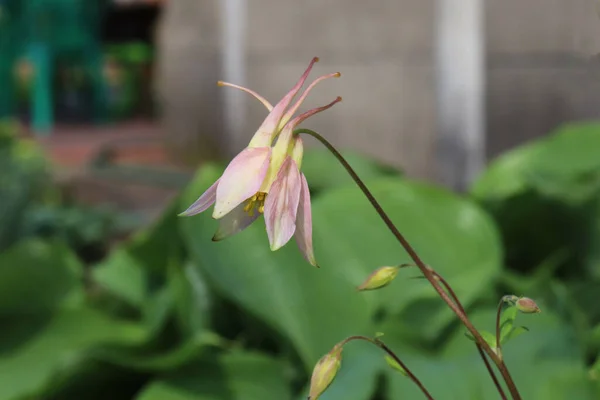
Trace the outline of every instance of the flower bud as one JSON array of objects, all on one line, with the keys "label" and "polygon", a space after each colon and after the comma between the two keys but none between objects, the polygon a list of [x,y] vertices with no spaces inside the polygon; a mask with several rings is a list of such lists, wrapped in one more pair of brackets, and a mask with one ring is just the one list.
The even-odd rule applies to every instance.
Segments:
[{"label": "flower bud", "polygon": [[399,266],[384,266],[377,269],[369,275],[365,281],[357,288],[359,291],[372,290],[381,288],[387,286],[396,276],[400,268]]},{"label": "flower bud", "polygon": [[328,353],[319,360],[315,366],[312,373],[309,393],[308,400],[317,400],[320,395],[326,390],[333,381],[341,365],[342,353],[343,345],[338,344]]},{"label": "flower bud", "polygon": [[408,375],[405,369],[395,360],[390,356],[389,355],[385,355],[385,360],[388,365],[393,369],[399,372],[404,376],[408,376]]},{"label": "flower bud", "polygon": [[531,298],[522,297],[517,300],[515,304],[517,308],[520,312],[528,314],[533,313],[540,313],[541,311],[537,304],[536,304],[534,300],[530,299]]}]

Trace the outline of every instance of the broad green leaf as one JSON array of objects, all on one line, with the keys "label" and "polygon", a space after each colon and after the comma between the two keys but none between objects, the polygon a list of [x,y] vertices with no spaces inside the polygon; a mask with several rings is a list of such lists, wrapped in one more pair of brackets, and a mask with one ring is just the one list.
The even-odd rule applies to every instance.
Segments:
[{"label": "broad green leaf", "polygon": [[[587,377],[583,353],[575,338],[573,330],[549,310],[537,315],[529,321],[531,333],[503,348],[503,357],[512,375],[523,398],[535,400],[559,400],[572,397],[583,400],[595,399],[593,388]],[[475,398],[485,400],[499,398],[492,382],[485,369],[474,345],[456,333],[447,343],[444,355],[438,359],[430,360],[446,368],[454,385],[458,387],[451,391],[446,390],[443,382],[440,387],[434,382],[434,398]],[[494,307],[470,313],[471,320],[478,327],[493,327],[496,313]],[[424,379],[431,375],[431,370],[421,370]],[[453,396],[444,397],[444,389]],[[446,381],[446,376],[438,378]],[[459,396],[468,393],[467,397]]]},{"label": "broad green leaf", "polygon": [[175,314],[181,331],[188,336],[193,336],[203,331],[206,327],[206,322],[209,312],[209,301],[207,288],[199,270],[192,263],[186,263],[184,266],[175,264],[170,266],[168,276],[169,280],[168,284],[175,307]]},{"label": "broad green leaf", "polygon": [[139,308],[143,307],[147,299],[147,288],[146,273],[144,270],[144,265],[125,248],[118,248],[111,253],[107,259],[95,267],[92,273],[94,281],[98,284],[105,290],[125,301],[129,304]]},{"label": "broad green leaf", "polygon": [[170,374],[151,383],[137,396],[135,400],[218,400],[222,399],[235,400],[253,400],[276,399],[286,400],[291,398],[287,381],[282,365],[277,361],[262,354],[254,353],[235,352],[219,356],[217,360],[211,362],[207,361]]},{"label": "broad green leaf", "polygon": [[528,189],[528,174],[532,174],[532,159],[536,158],[541,150],[536,142],[532,142],[521,146],[504,154],[493,160],[473,183],[470,189],[471,194],[477,199],[491,201],[507,198],[521,193]]},{"label": "broad green leaf", "polygon": [[195,336],[182,343],[176,345],[174,348],[165,350],[157,350],[145,346],[134,348],[105,348],[101,354],[101,359],[126,368],[133,370],[148,372],[164,372],[176,369],[193,361],[199,358],[204,348],[208,345],[214,345],[214,335],[208,333]]},{"label": "broad green leaf", "polygon": [[[499,272],[502,253],[497,232],[491,220],[480,208],[448,191],[428,184],[390,178],[381,178],[367,184],[384,209],[426,264],[430,265],[450,283],[466,307],[482,295]],[[393,236],[355,185],[350,185],[324,193],[314,201],[313,210],[314,239],[317,258],[323,268],[334,268],[342,273],[356,285],[360,284],[374,268],[384,265],[396,265],[412,261]],[[409,280],[408,277],[421,275],[416,268],[406,269],[400,272],[392,284],[384,289],[360,294],[375,307],[384,307],[390,312],[401,315],[399,322],[420,339],[434,339],[454,317],[425,280]]]},{"label": "broad green leaf", "polygon": [[[314,271],[301,257],[293,242],[280,251],[269,252],[262,220],[258,221],[245,232],[219,243],[209,243],[216,226],[207,215],[182,219],[183,232],[190,251],[218,286],[241,304],[281,329],[297,344],[301,354],[307,355],[311,346],[305,340],[324,343],[310,352],[309,366],[328,348],[339,339],[354,333],[366,325],[349,320],[368,320],[367,316],[381,305],[396,313],[402,312],[404,324],[418,329],[420,334],[433,339],[452,318],[428,283],[403,280],[401,274],[389,288],[371,293],[356,294],[353,290],[375,267],[410,261],[355,185],[349,185],[317,195],[313,202],[314,241],[317,259],[322,268]],[[479,296],[499,270],[501,251],[493,224],[479,208],[447,191],[424,184],[386,178],[369,183],[370,188],[424,260],[450,281],[467,306]],[[184,198],[190,203],[217,177],[217,172],[202,171]],[[432,312],[411,314],[411,310],[419,310],[416,301],[434,301]],[[328,314],[344,315],[353,330],[334,323]],[[328,345],[323,338],[324,332],[332,332]],[[303,310],[294,316],[290,310]]]},{"label": "broad green leaf", "polygon": [[[355,289],[375,267],[410,261],[355,185],[351,184],[324,192],[313,198],[313,221],[316,256],[321,268],[313,269],[301,256],[293,241],[275,253],[269,250],[262,218],[240,234],[218,243],[209,242],[217,226],[208,212],[199,216],[181,219],[182,232],[189,252],[213,285],[222,293],[275,328],[294,345],[309,372],[317,360],[336,343],[349,335],[373,333],[371,319],[382,306],[400,317],[396,323],[424,339],[436,338],[454,317],[443,305],[427,282],[413,282],[400,276],[388,288],[372,293],[357,293]],[[491,221],[477,206],[447,191],[424,184],[403,181],[395,178],[386,178],[367,183],[375,195],[427,263],[435,267],[454,287],[467,307],[480,296],[499,270],[501,254],[497,234]],[[218,177],[219,168],[203,168],[184,195],[184,207],[191,203]],[[374,382],[350,380],[345,392],[361,392],[364,396],[356,399],[368,399],[372,393],[359,389],[363,384],[370,388]],[[378,366],[365,375],[374,377],[383,366],[379,355]],[[422,301],[431,302],[431,308],[425,311],[419,306]],[[406,270],[407,278],[412,270]]]},{"label": "broad green leaf", "polygon": [[36,395],[52,384],[55,377],[61,375],[74,368],[93,351],[99,351],[102,345],[133,345],[141,343],[145,338],[144,330],[137,325],[110,318],[103,314],[87,308],[61,310],[45,321],[35,321],[30,318],[25,321],[4,324],[3,340],[0,344],[0,399],[13,399]]},{"label": "broad green leaf", "polygon": [[82,267],[79,262],[69,249],[60,244],[49,243],[34,240],[19,243],[0,254],[0,315],[25,314],[51,310],[77,291],[81,292]]},{"label": "broad green leaf", "polygon": [[[325,264],[318,270],[305,261],[293,243],[276,252],[270,252],[262,218],[238,236],[216,243],[210,241],[216,229],[216,224],[209,212],[199,216],[181,218],[182,231],[189,251],[195,263],[200,266],[208,279],[225,295],[256,316],[260,317],[293,343],[309,371],[315,362],[336,343],[350,335],[371,332],[369,308],[364,298],[357,294],[347,275],[356,267],[344,264],[349,260],[341,255],[334,265]],[[205,168],[200,171],[196,179],[184,197],[184,204],[191,204],[218,176],[219,169]]]},{"label": "broad green leaf", "polygon": [[179,198],[175,198],[171,203],[164,211],[160,219],[149,228],[136,235],[127,245],[127,251],[142,264],[149,273],[162,277],[170,263],[181,261],[183,257],[182,241],[179,235],[178,222],[177,214],[180,212],[181,202]]},{"label": "broad green leaf", "polygon": [[513,196],[532,184],[546,184],[540,180],[554,179],[559,182],[565,182],[570,179],[574,181],[591,172],[600,172],[600,159],[597,155],[597,150],[600,146],[600,123],[584,123],[566,124],[549,135],[506,153],[494,160],[473,185],[471,191],[476,198],[489,200]]},{"label": "broad green leaf", "polygon": [[[302,170],[310,184],[311,190],[320,191],[343,185],[351,184],[353,181],[344,168],[339,162],[328,150],[321,148],[310,148],[305,153],[302,165]],[[342,151],[343,156],[362,179],[368,180],[384,176],[401,176],[401,171],[382,164],[374,159],[356,153],[351,151]],[[304,140],[312,140],[307,138]]]},{"label": "broad green leaf", "polygon": [[551,254],[559,249],[566,249],[569,258],[560,264],[569,275],[576,276],[587,273],[598,277],[599,253],[598,247],[600,212],[600,159],[597,155],[597,150],[600,146],[600,124],[595,121],[564,125],[549,135],[508,152],[495,159],[472,186],[471,193],[493,213],[498,222],[507,250],[506,263],[517,270],[527,271],[540,264]]}]

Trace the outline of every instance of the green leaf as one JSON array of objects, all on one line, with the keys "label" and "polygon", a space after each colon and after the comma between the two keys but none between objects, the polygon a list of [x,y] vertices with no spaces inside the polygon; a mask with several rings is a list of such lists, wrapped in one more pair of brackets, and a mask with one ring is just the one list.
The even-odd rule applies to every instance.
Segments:
[{"label": "green leaf", "polygon": [[518,313],[518,310],[516,306],[509,305],[505,306],[501,314],[500,323],[500,336],[501,344],[505,340],[507,340],[506,337],[513,329],[515,320]]},{"label": "green leaf", "polygon": [[[492,349],[496,349],[496,336],[493,334],[487,331],[480,330],[480,333],[484,340]],[[474,342],[476,342],[475,337],[469,332],[465,332],[465,336],[469,339]]]},{"label": "green leaf", "polygon": [[236,400],[289,399],[291,396],[284,370],[279,362],[261,354],[255,353],[234,352],[220,356],[217,360],[198,364],[168,375],[148,385],[135,400],[214,400],[221,399]]},{"label": "green leaf", "polygon": [[575,123],[562,126],[549,135],[502,155],[492,162],[472,186],[471,193],[493,213],[499,224],[507,250],[506,263],[515,269],[527,271],[540,264],[557,249],[564,249],[570,257],[559,265],[573,276],[580,276],[583,272],[598,277],[599,253],[598,247],[600,204],[600,160],[595,151],[600,145],[600,123]]},{"label": "green leaf", "polygon": [[147,290],[146,273],[144,269],[144,265],[125,248],[118,248],[111,253],[108,258],[93,269],[92,276],[96,283],[106,290],[133,306],[140,308],[144,306],[148,295]]},{"label": "green leaf", "polygon": [[[311,190],[320,191],[339,186],[353,184],[352,180],[341,164],[331,154],[328,150],[320,148],[311,148],[305,152],[302,165],[302,169],[310,186]],[[361,178],[366,180],[386,176],[400,176],[401,172],[398,170],[380,163],[373,158],[363,156],[351,151],[342,151],[342,154]]]},{"label": "green leaf", "polygon": [[176,316],[180,329],[184,334],[193,336],[201,332],[205,329],[207,324],[206,320],[209,312],[209,299],[207,289],[204,280],[196,266],[187,262],[184,266],[176,265],[172,265],[169,269],[169,289],[174,300]]},{"label": "green leaf", "polygon": [[[551,179],[565,183],[569,180],[573,182],[590,173],[600,171],[600,159],[597,155],[597,150],[600,146],[600,123],[573,123],[562,126],[549,135],[509,152],[503,154],[495,160],[491,164],[474,183],[471,190],[472,194],[479,199],[491,199],[506,198],[517,194],[532,184],[552,185],[552,183],[539,181]],[[570,188],[563,188],[562,194],[569,197]]]},{"label": "green leaf", "polygon": [[201,354],[206,345],[212,345],[214,342],[214,335],[206,334],[199,334],[182,343],[177,344],[174,348],[165,350],[157,350],[145,347],[133,348],[108,348],[104,349],[101,356],[102,360],[109,361],[114,364],[133,370],[148,372],[163,372],[176,369],[197,359]]},{"label": "green leaf", "polygon": [[113,319],[96,311],[86,308],[60,310],[48,320],[38,321],[30,318],[25,321],[13,321],[7,324],[3,323],[3,340],[0,344],[0,372],[3,382],[11,382],[0,386],[0,399],[12,399],[36,395],[53,383],[55,377],[66,373],[79,365],[80,361],[88,357],[89,351],[99,351],[101,345],[132,345],[141,343],[145,338],[144,330],[137,325]]},{"label": "green leaf", "polygon": [[[427,282],[415,282],[399,277],[387,289],[371,293],[357,293],[355,288],[376,266],[397,264],[410,261],[354,183],[321,193],[313,198],[313,225],[316,256],[321,268],[316,270],[303,259],[294,242],[275,252],[270,252],[262,218],[240,234],[218,243],[210,242],[217,225],[208,213],[181,219],[182,235],[194,262],[200,267],[208,282],[224,295],[277,330],[281,335],[280,340],[289,340],[304,362],[307,372],[313,369],[314,363],[336,343],[348,336],[376,331],[371,321],[382,307],[391,313],[401,317],[395,322],[422,339],[436,339],[454,318],[438,298]],[[497,234],[490,220],[476,205],[447,191],[424,184],[405,181],[394,178],[386,178],[367,183],[392,218],[427,263],[433,266],[451,282],[467,307],[482,295],[499,270],[501,253]],[[188,190],[184,193],[182,209],[191,203],[219,177],[220,169],[210,167],[201,169]],[[362,393],[355,399],[368,399],[374,393],[363,390],[363,386],[374,387],[374,381],[347,380],[346,393]],[[379,354],[376,362],[363,373],[373,380],[383,367]],[[420,308],[421,302],[429,302],[432,306],[426,310]]]},{"label": "green leaf", "polygon": [[530,330],[526,327],[522,326],[516,326],[518,327],[514,327],[507,333],[501,338],[501,344],[504,344],[513,339],[514,339],[524,333],[528,332]]},{"label": "green leaf", "polygon": [[[596,399],[592,386],[588,379],[581,345],[577,342],[573,328],[548,310],[531,319],[531,333],[503,348],[503,356],[523,398],[534,400],[559,400],[571,397],[584,400]],[[475,398],[485,400],[497,399],[498,395],[474,345],[464,340],[463,335],[456,332],[446,343],[443,357],[423,359],[424,366],[431,364],[431,368],[418,369],[421,379],[431,386],[434,398],[444,398],[442,393],[450,393],[457,398]],[[469,312],[471,321],[477,326],[492,326],[497,311],[491,307]]]},{"label": "green leaf", "polygon": [[[216,224],[208,213],[199,216],[181,219],[182,232],[193,260],[222,293],[271,325],[294,344],[308,369],[337,342],[350,335],[369,331],[369,309],[363,298],[356,293],[354,286],[347,278],[330,267],[316,269],[306,262],[296,247],[289,245],[276,252],[270,252],[262,219],[240,234],[219,243],[209,241],[216,229]],[[198,177],[184,197],[189,204],[218,177],[219,169],[205,168],[200,171]]]},{"label": "green leaf", "polygon": [[81,291],[82,266],[69,249],[60,244],[49,243],[33,240],[20,243],[0,254],[0,315],[5,315],[31,313],[51,310],[59,305],[69,296]]},{"label": "green leaf", "polygon": [[518,314],[518,310],[516,306],[512,305],[507,305],[502,312],[500,322],[500,341],[501,345],[502,345],[528,331],[527,327],[519,326],[514,326],[515,320]]},{"label": "green leaf", "polygon": [[[390,178],[383,178],[366,183],[384,209],[423,260],[452,284],[455,291],[460,294],[463,305],[467,307],[483,294],[500,270],[502,252],[497,232],[490,218],[476,205],[448,191],[428,184]],[[357,285],[377,266],[413,262],[385,226],[371,206],[354,184],[324,193],[313,202],[313,220],[316,257],[322,268],[334,269],[347,276]],[[411,281],[407,279],[417,269],[406,269],[385,289],[360,294],[375,307],[383,307],[391,313],[400,315],[399,323],[419,339],[434,340],[454,317],[426,281]]]}]

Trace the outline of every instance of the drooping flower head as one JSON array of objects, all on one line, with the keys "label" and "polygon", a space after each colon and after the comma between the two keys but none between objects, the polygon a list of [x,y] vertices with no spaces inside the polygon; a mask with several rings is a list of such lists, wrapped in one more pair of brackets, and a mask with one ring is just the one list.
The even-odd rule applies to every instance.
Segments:
[{"label": "drooping flower head", "polygon": [[274,106],[254,91],[231,83],[219,82],[219,86],[230,86],[246,92],[258,99],[270,112],[250,141],[249,145],[231,161],[220,178],[210,187],[185,211],[179,215],[188,216],[195,215],[204,211],[214,204],[213,217],[221,222],[213,240],[221,240],[243,230],[264,213],[270,244],[273,251],[279,249],[296,233],[297,242],[306,259],[312,264],[316,265],[312,245],[312,225],[310,207],[310,196],[305,177],[300,172],[303,149],[302,139],[293,136],[293,129],[309,117],[330,107],[341,100],[339,97],[328,105],[310,110],[293,118],[293,116],[310,92],[319,82],[332,77],[340,77],[339,73],[324,75],[312,82],[292,106],[292,101],[304,84],[312,68],[319,59],[315,57],[293,88]]}]

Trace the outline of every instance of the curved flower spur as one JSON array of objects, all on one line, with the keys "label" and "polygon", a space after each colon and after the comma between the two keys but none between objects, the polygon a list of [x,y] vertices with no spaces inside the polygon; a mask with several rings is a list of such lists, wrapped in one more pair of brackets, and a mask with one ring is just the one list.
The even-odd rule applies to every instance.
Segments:
[{"label": "curved flower spur", "polygon": [[314,108],[291,119],[311,90],[320,82],[326,79],[340,76],[339,72],[321,76],[310,84],[295,103],[291,105],[292,101],[304,84],[314,64],[319,60],[315,57],[294,87],[274,106],[254,91],[231,83],[219,82],[219,86],[228,86],[239,89],[254,96],[269,110],[269,114],[253,136],[248,146],[231,161],[220,178],[199,197],[181,216],[190,216],[198,214],[206,210],[214,203],[213,218],[219,219],[219,227],[213,238],[214,241],[222,240],[243,230],[264,213],[267,232],[272,252],[279,249],[289,241],[294,234],[299,247],[304,256],[312,265],[317,266],[312,246],[312,222],[309,190],[305,176],[300,172],[303,153],[303,144],[302,139],[293,135],[293,131],[298,125],[311,116],[331,107],[341,100],[341,96],[325,106]]}]

